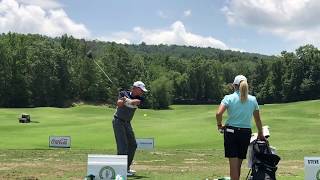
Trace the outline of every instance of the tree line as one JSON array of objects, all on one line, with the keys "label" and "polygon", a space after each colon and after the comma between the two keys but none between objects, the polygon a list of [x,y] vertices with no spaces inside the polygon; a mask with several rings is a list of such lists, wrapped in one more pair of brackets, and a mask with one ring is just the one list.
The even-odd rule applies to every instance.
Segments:
[{"label": "tree line", "polygon": [[[225,94],[232,92],[231,83],[235,75],[240,74],[247,76],[250,88],[250,93],[258,98],[259,103],[276,103],[315,99],[319,99],[320,85],[320,51],[312,45],[301,46],[294,52],[283,51],[280,56],[270,56],[210,48],[204,48],[170,45],[147,45],[143,43],[137,45],[119,44],[112,42],[103,42],[95,40],[90,41],[82,39],[76,39],[71,36],[65,35],[56,38],[52,38],[40,35],[8,33],[0,35],[0,107],[34,107],[43,106],[66,107],[70,106],[75,102],[104,103],[114,105],[119,89],[129,89],[133,82],[137,80],[144,81],[150,91],[146,95],[146,101],[143,108],[166,109],[173,103],[182,104],[219,103]],[[89,50],[93,51],[94,59],[110,77],[113,83],[109,82],[100,71],[93,61],[85,55]]]}]

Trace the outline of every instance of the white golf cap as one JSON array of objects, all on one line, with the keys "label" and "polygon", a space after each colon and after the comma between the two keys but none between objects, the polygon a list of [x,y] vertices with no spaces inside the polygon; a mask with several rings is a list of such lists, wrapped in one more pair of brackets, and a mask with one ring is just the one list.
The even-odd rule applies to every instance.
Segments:
[{"label": "white golf cap", "polygon": [[141,81],[137,81],[133,83],[133,87],[137,87],[144,91],[145,92],[149,91],[145,88],[145,84]]},{"label": "white golf cap", "polygon": [[235,85],[239,85],[241,81],[247,81],[247,78],[245,76],[241,75],[237,75],[234,80],[233,84]]}]

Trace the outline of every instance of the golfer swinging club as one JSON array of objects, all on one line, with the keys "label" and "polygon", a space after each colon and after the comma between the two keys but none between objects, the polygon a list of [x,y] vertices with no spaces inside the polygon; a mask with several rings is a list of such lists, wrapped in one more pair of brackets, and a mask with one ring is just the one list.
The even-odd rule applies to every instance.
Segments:
[{"label": "golfer swinging club", "polygon": [[[247,159],[246,158],[247,151],[251,136],[251,121],[253,115],[258,131],[258,139],[265,140],[262,129],[262,123],[260,118],[259,107],[257,101],[255,97],[248,94],[248,88],[247,79],[244,75],[239,75],[235,77],[233,84],[234,89],[235,93],[225,96],[220,105],[216,114],[217,126],[219,131],[222,132],[224,131],[224,141],[225,157],[229,159],[230,170],[230,174],[231,180],[239,180],[241,172],[241,166],[243,159]],[[227,108],[228,114],[228,118],[224,126],[222,123],[222,116]]]},{"label": "golfer swinging club", "polygon": [[137,146],[135,136],[131,125],[131,121],[138,106],[143,103],[143,98],[142,96],[144,92],[147,92],[147,90],[144,83],[140,81],[135,81],[131,90],[132,91],[121,91],[118,96],[116,112],[115,111],[113,122],[112,120],[114,132],[117,145],[117,155],[128,155],[128,159],[127,176],[133,176],[135,173],[135,171],[130,169],[130,165],[131,165],[134,157]]}]

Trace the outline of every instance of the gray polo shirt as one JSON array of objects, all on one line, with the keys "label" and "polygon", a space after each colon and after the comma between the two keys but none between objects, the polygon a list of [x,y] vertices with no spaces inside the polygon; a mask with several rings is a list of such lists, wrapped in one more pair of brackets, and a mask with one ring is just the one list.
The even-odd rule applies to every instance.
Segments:
[{"label": "gray polo shirt", "polygon": [[[130,108],[126,106],[122,106],[124,107],[117,107],[115,114],[114,113],[115,118],[126,121],[131,121],[133,117],[136,110],[136,108]],[[123,97],[126,97],[130,99],[137,99],[141,100],[141,103],[139,104],[143,103],[144,99],[143,97],[137,96],[136,97],[132,96],[131,92],[129,91],[120,91],[118,98],[118,100]]]}]

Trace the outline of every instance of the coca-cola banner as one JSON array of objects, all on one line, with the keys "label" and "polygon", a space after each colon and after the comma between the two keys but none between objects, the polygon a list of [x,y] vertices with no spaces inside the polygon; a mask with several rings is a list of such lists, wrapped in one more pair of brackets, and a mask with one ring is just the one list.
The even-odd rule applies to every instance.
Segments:
[{"label": "coca-cola banner", "polygon": [[71,137],[69,136],[49,136],[49,147],[67,148],[70,148],[71,146]]}]

